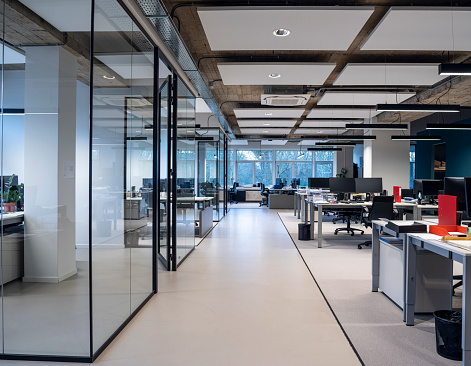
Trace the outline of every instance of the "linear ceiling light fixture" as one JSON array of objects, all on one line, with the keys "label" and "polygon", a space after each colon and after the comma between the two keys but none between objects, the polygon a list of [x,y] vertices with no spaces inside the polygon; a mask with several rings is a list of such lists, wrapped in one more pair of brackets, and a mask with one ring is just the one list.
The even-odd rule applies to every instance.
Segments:
[{"label": "linear ceiling light fixture", "polygon": [[471,75],[471,64],[440,64],[438,67],[438,71],[439,75],[451,76],[452,75]]},{"label": "linear ceiling light fixture", "polygon": [[421,136],[403,135],[393,136],[395,135],[391,136],[391,140],[413,140],[428,141],[426,140],[434,141],[441,140],[441,137],[439,136]]},{"label": "linear ceiling light fixture", "polygon": [[471,130],[471,124],[453,124],[455,123],[447,124],[440,123],[436,124],[432,124],[431,123],[427,124],[426,129],[432,129],[451,130]]},{"label": "linear ceiling light fixture", "polygon": [[375,124],[345,124],[345,128],[347,129],[358,130],[367,130],[371,129],[372,130],[407,130],[409,125],[405,124],[393,124],[377,123]]},{"label": "linear ceiling light fixture", "polygon": [[352,135],[328,135],[326,138],[330,140],[375,140],[376,138],[376,136],[372,136]]},{"label": "linear ceiling light fixture", "polygon": [[307,148],[307,151],[342,151],[342,148],[328,147],[324,147],[326,148],[321,147],[315,148],[317,147],[310,147],[312,148]]},{"label": "linear ceiling light fixture", "polygon": [[438,112],[460,112],[460,105],[448,105],[426,104],[377,104],[376,110],[380,112],[433,112],[431,113]]},{"label": "linear ceiling light fixture", "polygon": [[273,31],[273,34],[278,37],[283,37],[287,36],[291,33],[290,30],[281,28]]},{"label": "linear ceiling light fixture", "polygon": [[358,143],[354,142],[318,142],[317,141],[316,146],[354,146]]}]

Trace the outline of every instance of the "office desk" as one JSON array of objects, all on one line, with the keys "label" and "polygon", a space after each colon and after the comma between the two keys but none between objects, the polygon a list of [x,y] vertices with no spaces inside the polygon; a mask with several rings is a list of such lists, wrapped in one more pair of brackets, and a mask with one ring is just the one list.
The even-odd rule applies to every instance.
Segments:
[{"label": "office desk", "polygon": [[294,206],[294,195],[282,194],[274,194],[270,192],[268,196],[268,208],[273,209],[292,209]]},{"label": "office desk", "polygon": [[414,320],[416,293],[416,277],[421,274],[416,274],[417,266],[417,249],[422,248],[449,259],[463,264],[463,284],[462,307],[462,340],[463,358],[462,365],[471,366],[471,248],[465,249],[452,244],[447,243],[437,240],[438,236],[430,234],[408,234],[408,238],[406,248],[407,255],[406,264],[406,297],[404,310],[406,325],[414,326]]}]

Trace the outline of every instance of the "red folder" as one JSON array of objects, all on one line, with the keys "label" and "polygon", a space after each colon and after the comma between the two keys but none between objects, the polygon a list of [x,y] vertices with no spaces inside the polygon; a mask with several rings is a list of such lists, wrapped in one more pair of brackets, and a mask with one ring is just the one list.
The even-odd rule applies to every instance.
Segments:
[{"label": "red folder", "polygon": [[402,193],[402,187],[400,186],[393,186],[393,193],[395,202],[401,203]]},{"label": "red folder", "polygon": [[438,221],[439,225],[456,225],[457,213],[457,197],[448,195],[438,195]]}]

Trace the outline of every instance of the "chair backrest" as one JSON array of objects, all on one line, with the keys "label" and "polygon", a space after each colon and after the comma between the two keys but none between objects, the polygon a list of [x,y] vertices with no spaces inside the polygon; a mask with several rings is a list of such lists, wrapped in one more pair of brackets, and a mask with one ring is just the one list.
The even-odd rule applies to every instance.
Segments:
[{"label": "chair backrest", "polygon": [[368,217],[368,221],[376,220],[381,218],[392,219],[394,218],[394,196],[374,196],[372,206],[369,212]]},{"label": "chair backrest", "polygon": [[262,194],[264,191],[265,187],[264,183],[260,183],[260,186],[261,190],[260,190]]},{"label": "chair backrest", "polygon": [[239,183],[235,182],[233,184],[233,191],[235,192],[237,189],[238,184]]}]

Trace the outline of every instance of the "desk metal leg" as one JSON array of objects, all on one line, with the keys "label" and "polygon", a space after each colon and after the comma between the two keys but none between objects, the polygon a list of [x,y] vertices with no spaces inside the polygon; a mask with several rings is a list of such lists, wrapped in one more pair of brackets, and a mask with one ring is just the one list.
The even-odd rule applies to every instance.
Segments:
[{"label": "desk metal leg", "polygon": [[297,212],[296,206],[297,208],[298,195],[295,194],[294,197],[294,216],[296,216],[296,210]]},{"label": "desk metal leg", "polygon": [[471,257],[465,256],[463,259],[463,283],[462,306],[462,338],[463,360],[463,366],[471,366],[471,282],[469,281],[471,274]]},{"label": "desk metal leg", "polygon": [[301,216],[302,220],[306,225],[308,222],[308,203],[305,199],[303,203],[302,201],[302,211]]},{"label": "desk metal leg", "polygon": [[379,257],[380,247],[379,236],[380,238],[379,232],[380,228],[379,225],[373,224],[372,229],[372,292],[377,292],[379,287],[379,265],[380,261]]},{"label": "desk metal leg", "polygon": [[[322,248],[322,223],[323,217],[322,213],[323,213],[322,207],[320,204],[318,207],[318,248]],[[314,220],[313,221],[314,223]]]},{"label": "desk metal leg", "polygon": [[297,212],[297,218],[300,219],[301,208],[302,202],[302,196],[298,196]]},{"label": "desk metal leg", "polygon": [[413,208],[413,219],[417,221],[421,220],[422,218],[422,212],[421,208],[420,208],[416,205],[414,205]]},{"label": "desk metal leg", "polygon": [[314,239],[315,235],[315,231],[314,229],[315,225],[315,221],[314,219],[315,215],[314,210],[315,212],[315,208],[314,204],[310,204],[309,208],[310,216],[310,224],[311,238]]},{"label": "desk metal leg", "polygon": [[417,246],[413,244],[413,239],[409,238],[405,243],[405,247],[407,252],[406,265],[406,295],[405,304],[404,308],[406,325],[413,326],[414,324],[415,305],[416,295],[416,279],[417,257]]}]

